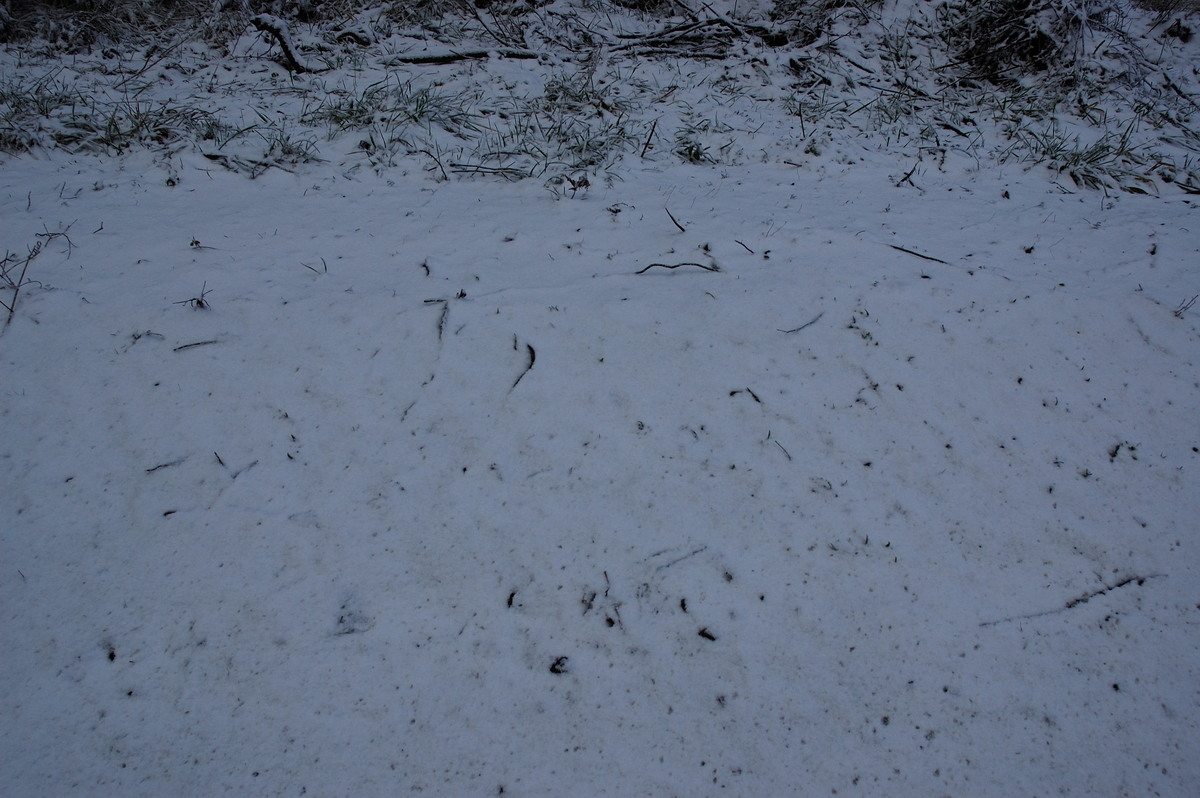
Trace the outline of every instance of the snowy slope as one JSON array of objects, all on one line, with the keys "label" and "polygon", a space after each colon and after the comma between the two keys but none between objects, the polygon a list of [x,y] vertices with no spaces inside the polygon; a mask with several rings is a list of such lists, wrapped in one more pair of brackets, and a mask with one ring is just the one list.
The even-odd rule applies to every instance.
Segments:
[{"label": "snowy slope", "polygon": [[[1183,200],[1076,196],[1012,175],[962,175],[919,195],[891,187],[872,169],[820,176],[753,167],[726,178],[688,167],[630,172],[617,189],[566,202],[533,185],[272,179],[197,173],[179,188],[145,184],[90,162],[18,162],[5,168],[4,227],[18,235],[70,220],[73,249],[48,251],[3,343],[6,781],[25,794],[114,789],[125,794],[234,792],[372,794],[419,788],[441,794],[584,792],[678,794],[852,791],[1186,795],[1195,782],[1197,572],[1196,321],[1171,312],[1195,272],[1194,206]],[[207,310],[179,305],[207,285]],[[722,270],[653,267],[694,260]]]},{"label": "snowy slope", "polygon": [[955,157],[900,180],[915,160],[845,135],[827,155],[789,166],[784,143],[767,159],[710,164],[628,153],[576,193],[542,182],[441,175],[432,167],[349,170],[341,155],[248,179],[191,150],[98,157],[45,150],[0,164],[0,245],[17,254],[43,241],[0,343],[0,669],[0,784],[7,795],[812,795],[1194,795],[1200,782],[1200,625],[1199,336],[1197,202],[1178,190],[1151,196],[1079,189],[1051,173]]}]

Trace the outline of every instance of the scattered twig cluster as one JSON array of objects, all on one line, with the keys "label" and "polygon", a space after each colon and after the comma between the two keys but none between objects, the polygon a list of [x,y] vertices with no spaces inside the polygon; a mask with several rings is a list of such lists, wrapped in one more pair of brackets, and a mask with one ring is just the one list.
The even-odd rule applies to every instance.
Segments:
[{"label": "scattered twig cluster", "polygon": [[176,301],[172,304],[189,306],[193,309],[200,310],[211,308],[206,296],[212,291],[207,288],[206,280],[202,285],[202,289],[197,296],[183,300]]},{"label": "scattered twig cluster", "polygon": [[23,257],[7,251],[0,261],[0,291],[7,290],[13,292],[7,302],[0,298],[0,306],[7,310],[7,315],[2,329],[6,329],[12,321],[16,309],[18,298],[23,288],[34,281],[28,277],[29,266],[44,250],[46,243],[62,238],[68,245],[68,258],[74,245],[68,234],[70,224],[65,229],[54,232],[46,231],[37,235],[38,239]]},{"label": "scattered twig cluster", "polygon": [[[18,296],[22,287],[26,284],[29,264],[42,252],[42,242],[38,240],[23,258],[8,252],[0,263],[0,278],[3,282],[0,288],[5,288],[12,291],[12,295],[8,302],[0,301],[0,306],[4,307],[8,312],[4,326],[7,327],[14,315]],[[17,271],[19,267],[19,271],[14,279],[13,273]]]}]

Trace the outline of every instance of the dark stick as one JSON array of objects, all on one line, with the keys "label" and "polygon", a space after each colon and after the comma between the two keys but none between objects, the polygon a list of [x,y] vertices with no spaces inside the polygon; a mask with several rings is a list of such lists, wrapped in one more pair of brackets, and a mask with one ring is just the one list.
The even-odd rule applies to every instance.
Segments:
[{"label": "dark stick", "polygon": [[667,208],[664,208],[667,214],[675,225],[681,232],[686,233],[686,229],[679,223]]},{"label": "dark stick", "polygon": [[658,120],[655,119],[649,132],[645,143],[641,153],[641,157],[644,158],[651,144],[656,128]]},{"label": "dark stick", "polygon": [[948,262],[935,257],[930,256],[896,245],[888,245],[893,249],[927,260],[947,265],[951,265]]},{"label": "dark stick", "polygon": [[532,51],[500,48],[502,49],[461,51],[446,54],[415,56],[393,56],[384,61],[385,65],[409,64],[418,65],[442,65],[467,60],[478,60],[490,58],[493,54],[497,54],[504,58],[533,60],[541,58],[543,54]]},{"label": "dark stick", "polygon": [[715,265],[706,265],[694,262],[682,262],[684,263],[673,264],[653,263],[634,273],[637,274],[642,274],[655,267],[659,267],[671,270],[686,266],[694,266],[707,271],[716,272],[721,272],[720,268]]},{"label": "dark stick", "polygon": [[780,332],[787,334],[795,333],[813,325],[823,317],[823,312],[820,312],[815,318],[799,327],[788,330],[777,330]]},{"label": "dark stick", "polygon": [[196,347],[220,343],[216,339],[191,343],[179,346],[174,348],[173,351],[177,352]]},{"label": "dark stick", "polygon": [[510,389],[510,392],[515,389],[524,376],[533,368],[536,358],[536,353],[534,349],[531,345],[527,344],[526,346],[529,359],[527,366],[517,378]]}]

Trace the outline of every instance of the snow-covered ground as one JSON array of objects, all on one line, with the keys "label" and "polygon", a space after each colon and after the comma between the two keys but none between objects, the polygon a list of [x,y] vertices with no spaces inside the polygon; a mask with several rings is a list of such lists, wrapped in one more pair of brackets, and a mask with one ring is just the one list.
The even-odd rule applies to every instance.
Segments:
[{"label": "snow-covered ground", "polygon": [[1153,196],[1081,189],[1015,164],[951,162],[898,180],[915,163],[865,143],[845,158],[697,163],[632,151],[579,191],[404,167],[348,172],[336,157],[248,179],[193,151],[103,157],[46,151],[0,164],[0,245],[18,254],[43,241],[0,340],[0,788],[7,795],[869,795],[1195,795],[1200,786],[1200,368],[1200,310],[1183,307],[1200,290],[1198,201],[1175,189]]}]

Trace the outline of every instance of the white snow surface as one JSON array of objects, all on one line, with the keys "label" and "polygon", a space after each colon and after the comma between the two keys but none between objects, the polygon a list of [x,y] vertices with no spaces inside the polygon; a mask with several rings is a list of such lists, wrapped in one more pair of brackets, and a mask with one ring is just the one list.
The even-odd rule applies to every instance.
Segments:
[{"label": "white snow surface", "polygon": [[693,164],[628,156],[574,199],[541,185],[400,170],[349,174],[332,162],[248,179],[187,151],[174,158],[169,182],[151,155],[78,156],[52,151],[0,163],[0,245],[15,253],[45,240],[0,341],[0,790],[7,795],[978,795],[1195,795],[1200,786],[1199,310],[1180,309],[1200,288],[1200,218],[1194,198],[1069,191],[1041,174],[1003,165],[922,170],[918,188],[895,183],[912,162],[865,151],[852,162]]}]

